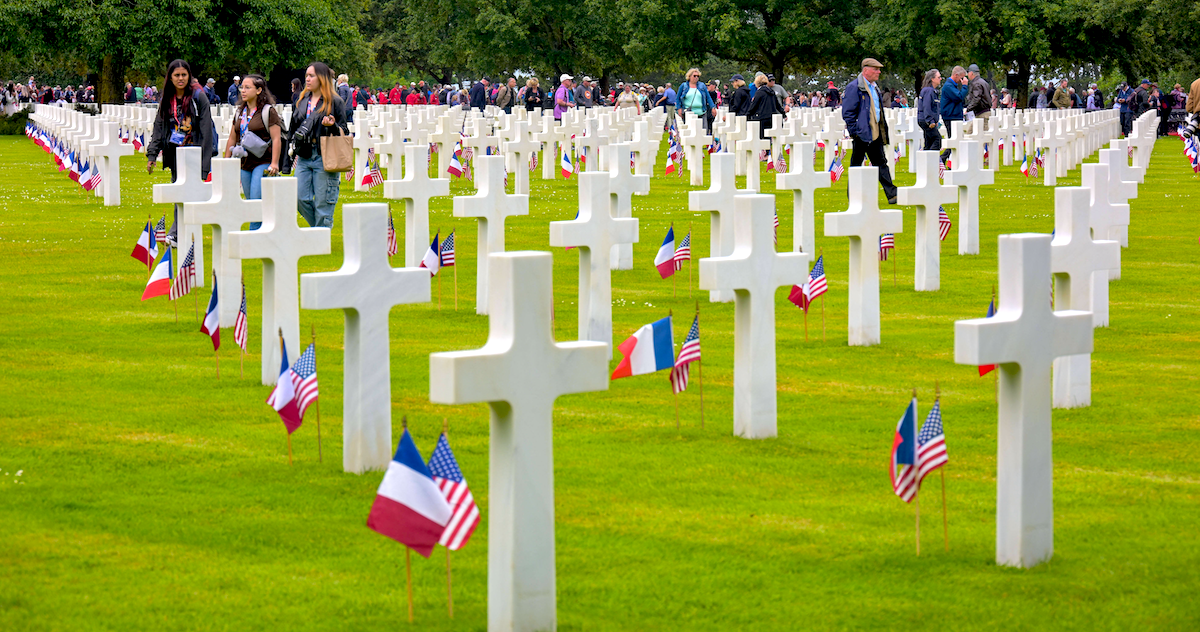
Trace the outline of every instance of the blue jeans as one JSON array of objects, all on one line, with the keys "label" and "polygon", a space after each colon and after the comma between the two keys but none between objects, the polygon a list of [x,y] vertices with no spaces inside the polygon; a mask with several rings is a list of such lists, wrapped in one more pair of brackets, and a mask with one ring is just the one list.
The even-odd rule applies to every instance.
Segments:
[{"label": "blue jeans", "polygon": [[334,211],[338,198],[340,186],[339,173],[324,171],[322,157],[315,153],[309,158],[299,158],[294,172],[298,181],[298,211],[311,226],[332,228]]},{"label": "blue jeans", "polygon": [[[241,169],[240,174],[242,189],[246,199],[251,200],[261,200],[261,185],[264,172],[269,165],[262,164],[249,171]],[[249,226],[249,230],[258,230],[261,226],[262,222],[251,222]]]}]

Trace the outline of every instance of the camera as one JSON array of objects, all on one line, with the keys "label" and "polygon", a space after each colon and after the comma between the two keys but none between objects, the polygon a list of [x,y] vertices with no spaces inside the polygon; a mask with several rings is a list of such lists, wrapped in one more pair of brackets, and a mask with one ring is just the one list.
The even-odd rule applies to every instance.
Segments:
[{"label": "camera", "polygon": [[1181,138],[1186,139],[1192,138],[1196,133],[1199,126],[1200,128],[1200,121],[1195,113],[1187,113],[1184,123],[1179,126],[1179,134]]}]

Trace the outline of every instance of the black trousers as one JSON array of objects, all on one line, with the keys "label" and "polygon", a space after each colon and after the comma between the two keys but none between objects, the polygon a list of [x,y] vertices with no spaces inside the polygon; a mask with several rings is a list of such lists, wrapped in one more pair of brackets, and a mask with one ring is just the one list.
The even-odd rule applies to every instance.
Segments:
[{"label": "black trousers", "polygon": [[1120,115],[1123,136],[1127,136],[1131,133],[1132,125],[1134,116],[1132,112],[1128,112],[1122,111]]},{"label": "black trousers", "polygon": [[942,137],[936,125],[932,128],[922,125],[921,128],[924,135],[924,150],[940,150],[942,146]]},{"label": "black trousers", "polygon": [[868,144],[855,136],[853,143],[851,161],[851,167],[861,166],[865,158],[869,158],[873,167],[877,167],[879,181],[888,200],[896,199],[897,193],[897,188],[893,183],[888,164],[884,154],[884,145],[881,138],[874,140]]}]

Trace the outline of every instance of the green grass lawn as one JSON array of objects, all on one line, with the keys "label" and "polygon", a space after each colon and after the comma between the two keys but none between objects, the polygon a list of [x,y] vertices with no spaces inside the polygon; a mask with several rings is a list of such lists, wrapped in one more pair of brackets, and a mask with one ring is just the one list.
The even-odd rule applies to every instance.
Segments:
[{"label": "green grass lawn", "polygon": [[[905,231],[897,236],[897,288],[890,283],[892,262],[882,264],[882,345],[863,349],[846,346],[847,239],[818,237],[827,265],[826,341],[817,311],[810,315],[807,343],[801,313],[777,291],[779,437],[755,442],[732,437],[733,306],[702,301],[704,428],[696,386],[679,397],[680,432],[666,372],[615,381],[607,392],[562,397],[555,408],[558,617],[561,630],[968,629],[1200,629],[1200,416],[1197,412],[1200,286],[1196,183],[1176,139],[1161,141],[1135,201],[1121,280],[1111,285],[1111,327],[1095,330],[1092,407],[1054,413],[1055,556],[1032,570],[995,566],[996,413],[993,378],[953,362],[953,321],[983,316],[997,275],[996,235],[1052,230],[1053,191],[1005,166],[982,194],[980,256],[957,256],[956,227],[943,247],[941,292],[912,291],[913,208],[905,208]],[[484,515],[471,543],[453,556],[455,618],[447,619],[444,550],[413,561],[416,623],[406,624],[404,548],[364,526],[382,474],[352,475],[341,472],[342,313],[302,310],[301,331],[317,328],[324,462],[319,464],[313,414],[293,437],[296,464],[288,466],[286,434],[258,380],[261,264],[245,264],[252,327],[244,379],[238,377],[238,352],[227,329],[217,380],[211,346],[195,321],[193,296],[181,301],[178,324],[168,300],[139,301],[147,272],[128,256],[147,213],[159,217],[169,207],[151,204],[150,187],[168,176],[146,176],[140,156],[123,162],[124,206],[109,209],[58,173],[48,156],[23,137],[0,138],[0,501],[0,630],[149,629],[486,629],[488,407],[430,404],[428,354],[482,346],[489,320],[474,313],[475,222],[452,218],[450,197],[435,201],[430,230],[458,229],[458,310],[454,309],[451,269],[441,275],[433,304],[396,307],[391,314],[393,434],[398,439],[402,414],[426,456],[447,417],[452,445]],[[682,270],[677,296],[651,265],[669,222],[680,237],[693,228],[693,253],[708,254],[708,215],[687,211],[685,178],[659,176],[633,206],[641,223],[634,270],[613,273],[614,341],[674,309],[676,342],[681,342],[695,305],[697,276]],[[922,556],[914,554],[914,508],[893,496],[887,470],[894,428],[915,386],[927,411],[939,380],[950,462],[945,469],[951,550],[943,549],[938,477],[926,479]],[[533,177],[530,214],[507,222],[508,249],[548,250],[548,221],[572,219],[577,206],[576,181],[545,181]],[[558,340],[575,339],[578,254],[554,248]],[[301,272],[337,270],[343,258],[340,214],[330,256],[302,259]],[[778,195],[780,250],[792,249],[791,193]],[[817,195],[817,213],[845,210],[846,180]],[[381,201],[382,189],[356,194],[344,183],[341,202]],[[468,182],[454,181],[452,193],[468,194]],[[397,230],[403,230],[402,205],[394,205]],[[1078,170],[1059,184],[1079,184]]]}]

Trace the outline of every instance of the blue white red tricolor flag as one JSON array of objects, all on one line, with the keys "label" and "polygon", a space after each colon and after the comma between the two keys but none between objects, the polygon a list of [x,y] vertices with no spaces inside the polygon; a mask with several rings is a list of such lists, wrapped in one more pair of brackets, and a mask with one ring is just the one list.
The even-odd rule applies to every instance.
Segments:
[{"label": "blue white red tricolor flag", "polygon": [[[996,369],[996,365],[992,364],[978,366],[979,376],[983,376]],[[995,314],[995,298],[993,296],[986,313],[985,318],[992,318]]]},{"label": "blue white red tricolor flag", "polygon": [[571,159],[569,149],[564,148],[560,164],[561,170],[561,174],[564,179],[569,179],[574,172],[574,168]]},{"label": "blue white red tricolor flag", "polygon": [[423,258],[417,267],[422,267],[430,270],[431,276],[435,276],[440,269],[440,262],[439,235],[436,233],[430,246]]},{"label": "blue white red tricolor flag", "polygon": [[216,273],[214,269],[212,292],[205,316],[201,324],[201,332],[211,337],[215,351],[220,348],[219,306]]},{"label": "blue white red tricolor flag", "polygon": [[173,264],[171,250],[167,249],[162,258],[154,269],[149,278],[142,297],[143,301],[153,297],[167,295],[170,293],[174,276]]},{"label": "blue white red tricolor flag", "polygon": [[660,274],[661,278],[666,278],[674,274],[676,268],[674,260],[675,252],[673,226],[671,226],[655,258],[654,263]]},{"label": "blue white red tricolor flag", "polygon": [[367,527],[407,546],[427,559],[444,534],[453,514],[453,509],[435,482],[429,469],[423,460],[409,432],[405,428],[396,452],[385,473],[367,520]]},{"label": "blue white red tricolor flag", "polygon": [[844,167],[839,153],[835,153],[834,159],[830,169],[831,184],[839,181],[844,172]]},{"label": "blue white red tricolor flag", "polygon": [[671,317],[668,317],[644,326],[619,345],[618,349],[624,356],[612,374],[611,379],[633,376],[651,373],[674,366],[673,339]]},{"label": "blue white red tricolor flag", "polygon": [[291,376],[291,369],[289,365],[286,345],[281,336],[281,368],[274,387],[266,401],[278,413],[289,435],[302,425],[302,417],[299,412],[295,389],[295,383]]},{"label": "blue white red tricolor flag", "polygon": [[452,514],[438,542],[451,550],[458,550],[468,542],[480,520],[480,513],[454,455],[448,443],[447,435],[443,432],[431,456],[428,465],[433,480],[451,508]]},{"label": "blue white red tricolor flag", "polygon": [[151,246],[154,243],[151,228],[150,220],[146,221],[130,256],[141,262],[148,267],[153,263],[154,259],[150,256]]},{"label": "blue white red tricolor flag", "polygon": [[890,474],[894,493],[906,502],[910,502],[917,492],[916,469],[917,462],[916,433],[917,400],[914,396],[897,426],[892,448]]}]

